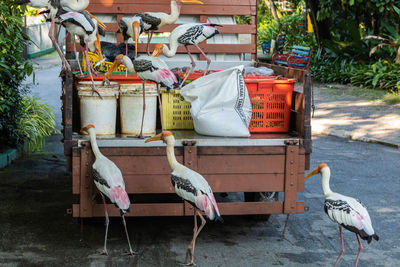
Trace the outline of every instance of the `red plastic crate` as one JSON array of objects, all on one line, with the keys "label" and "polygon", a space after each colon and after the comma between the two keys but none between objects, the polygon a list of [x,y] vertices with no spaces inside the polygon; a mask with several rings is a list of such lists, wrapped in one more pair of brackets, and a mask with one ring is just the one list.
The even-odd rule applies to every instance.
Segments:
[{"label": "red plastic crate", "polygon": [[[126,76],[125,73],[120,73],[114,72],[111,76],[110,74],[109,80],[112,82],[116,82],[119,84],[117,85],[123,84],[142,83],[142,81],[136,74],[128,73]],[[75,74],[75,83],[77,84],[81,81],[91,81],[90,77],[88,75],[84,77],[79,77],[79,71],[73,74]],[[96,81],[103,81],[105,76],[105,74],[100,74],[98,75],[93,75],[93,80]]]},{"label": "red plastic crate", "polygon": [[282,132],[288,132],[290,124],[290,113],[292,98],[292,93],[294,89],[294,81],[288,79],[269,76],[267,77],[245,77],[245,81],[248,91],[252,107],[252,117],[250,122],[249,131],[253,133]]}]

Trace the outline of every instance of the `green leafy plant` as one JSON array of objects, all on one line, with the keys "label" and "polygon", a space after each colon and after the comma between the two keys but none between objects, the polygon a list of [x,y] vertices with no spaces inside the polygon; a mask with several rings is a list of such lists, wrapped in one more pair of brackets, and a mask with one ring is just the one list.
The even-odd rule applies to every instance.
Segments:
[{"label": "green leafy plant", "polygon": [[32,65],[21,56],[25,46],[25,43],[30,39],[22,30],[22,17],[24,9],[14,5],[13,1],[0,1],[0,151],[10,147],[16,147],[18,143],[22,142],[23,136],[18,130],[18,122],[23,115],[23,111],[21,103],[22,99],[21,94],[25,91],[21,84],[25,77],[31,74],[33,70]]},{"label": "green leafy plant", "polygon": [[394,63],[387,60],[379,60],[373,64],[368,65],[364,64],[356,71],[352,75],[351,79],[351,83],[355,85],[360,86],[377,89],[384,90],[392,92],[400,92],[400,79],[399,81],[400,73],[400,65]]},{"label": "green leafy plant", "polygon": [[24,96],[22,99],[22,105],[24,113],[23,117],[20,119],[19,124],[18,130],[20,134],[24,137],[27,144],[29,152],[40,150],[43,146],[45,137],[50,136],[54,132],[58,132],[55,128],[56,125],[52,107],[47,104],[42,102],[39,98],[37,98],[30,96]]}]

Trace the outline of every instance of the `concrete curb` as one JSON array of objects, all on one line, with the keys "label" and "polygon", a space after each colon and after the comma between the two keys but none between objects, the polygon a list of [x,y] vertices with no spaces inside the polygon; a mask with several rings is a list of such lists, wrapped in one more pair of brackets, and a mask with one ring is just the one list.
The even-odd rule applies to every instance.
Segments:
[{"label": "concrete curb", "polygon": [[18,149],[8,149],[8,150],[2,153],[0,153],[0,169],[2,169],[8,166],[15,160],[19,157],[21,153],[20,152]]},{"label": "concrete curb", "polygon": [[355,132],[331,128],[327,128],[319,131],[312,131],[312,134],[316,134],[333,136],[352,140],[364,142],[375,143],[400,149],[400,144],[393,143],[386,141],[377,139],[377,138],[362,136],[358,136]]}]

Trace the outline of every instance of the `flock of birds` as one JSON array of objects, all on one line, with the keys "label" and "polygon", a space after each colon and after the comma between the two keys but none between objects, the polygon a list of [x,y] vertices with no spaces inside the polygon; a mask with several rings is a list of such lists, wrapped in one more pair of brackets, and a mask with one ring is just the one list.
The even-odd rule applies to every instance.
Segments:
[{"label": "flock of birds", "polygon": [[[160,44],[156,46],[156,50],[150,56],[149,46],[153,33],[161,27],[175,23],[179,16],[182,3],[188,3],[203,4],[198,0],[171,0],[171,14],[160,12],[146,12],[123,16],[120,20],[118,32],[121,32],[124,38],[125,50],[121,49],[121,44],[117,45],[100,41],[100,35],[105,36],[106,28],[104,24],[86,10],[90,0],[17,0],[17,4],[26,4],[38,8],[48,8],[41,13],[48,13],[48,18],[51,22],[49,36],[61,59],[62,59],[62,71],[72,71],[70,66],[57,42],[57,38],[54,34],[55,24],[60,24],[71,34],[78,37],[80,43],[84,48],[84,55],[88,73],[91,79],[93,91],[101,97],[99,91],[94,82],[92,73],[97,74],[88,57],[88,52],[96,53],[99,57],[98,65],[103,63],[105,59],[115,61],[105,76],[103,83],[109,84],[109,76],[117,69],[120,64],[125,64],[127,71],[136,73],[142,81],[143,95],[143,107],[141,128],[139,137],[143,138],[142,134],[145,109],[145,81],[151,81],[157,84],[158,95],[160,91],[160,84],[168,89],[176,88],[180,89],[189,75],[195,68],[196,64],[187,46],[194,45],[205,56],[207,63],[204,75],[208,73],[209,66],[211,61],[197,44],[210,38],[219,33],[216,27],[221,25],[210,23],[189,23],[178,26],[171,33],[169,39],[169,46]],[[167,57],[174,57],[179,46],[185,46],[191,61],[191,68],[187,71],[183,80],[172,72],[164,61],[157,57],[162,54]],[[144,32],[148,33],[148,40],[146,48],[147,55],[137,55],[138,37]],[[128,38],[134,39],[134,55],[128,49]],[[74,40],[73,45],[76,58],[79,58]],[[78,59],[79,70],[82,76],[84,75]],[[160,113],[163,106],[160,100]]]},{"label": "flock of birds", "polygon": [[[98,93],[93,81],[92,72],[96,73],[88,58],[88,51],[97,53],[102,61],[104,54],[108,60],[114,61],[112,68],[106,75],[105,81],[120,64],[124,64],[128,71],[136,72],[143,82],[143,97],[145,97],[144,84],[147,79],[158,84],[158,92],[160,84],[170,88],[181,87],[185,81],[179,81],[176,75],[169,70],[165,62],[157,57],[162,53],[168,57],[175,56],[178,46],[184,46],[191,60],[192,66],[186,76],[195,68],[196,64],[187,47],[194,44],[207,59],[207,66],[204,74],[207,74],[210,61],[197,44],[219,33],[215,27],[221,25],[206,23],[191,23],[178,26],[171,32],[169,45],[157,44],[151,56],[149,50],[149,45],[153,32],[165,25],[172,24],[178,19],[180,10],[180,2],[203,3],[197,0],[171,0],[171,13],[148,12],[126,16],[119,21],[119,31],[123,34],[125,43],[117,46],[104,42],[100,42],[99,35],[105,35],[105,26],[91,14],[84,10],[89,4],[89,0],[18,0],[17,4],[27,4],[33,7],[42,8],[48,8],[47,12],[51,21],[51,26],[49,36],[62,60],[62,70],[71,71],[71,67],[65,58],[57,42],[57,38],[53,34],[56,23],[65,27],[68,32],[78,36],[81,45],[85,47],[85,57],[89,74],[92,79],[93,90]],[[195,208],[194,218],[195,226],[192,240],[188,246],[186,256],[186,265],[194,265],[194,251],[196,239],[206,222],[203,216],[202,211],[211,220],[223,221],[211,188],[205,178],[200,174],[179,163],[176,159],[174,153],[175,138],[170,131],[162,131],[161,133],[146,140],[146,142],[161,140],[166,144],[166,151],[167,159],[172,170],[171,181],[177,195],[191,204]],[[339,225],[341,244],[341,251],[335,263],[336,267],[344,251],[342,227],[355,233],[359,246],[355,266],[357,266],[362,248],[360,238],[370,243],[372,239],[379,240],[372,226],[371,219],[365,206],[359,200],[333,192],[329,187],[330,170],[327,164],[323,163],[308,174],[305,179],[315,174],[320,173],[322,177],[322,187],[325,197],[324,210],[331,220]],[[101,153],[97,145],[94,125],[89,124],[81,130],[88,132],[93,152],[96,159],[92,167],[94,182],[101,193],[104,205],[106,221],[106,227],[103,253],[107,254],[107,239],[109,220],[106,205],[105,195],[119,208],[129,246],[129,254],[135,254],[131,246],[124,216],[130,209],[130,200],[125,188],[124,180],[121,172],[115,164]],[[148,32],[147,55],[137,56],[137,47],[138,37],[143,32]],[[131,37],[135,40],[134,55],[131,46],[128,52],[127,40]],[[197,228],[197,215],[201,220],[201,225]]]}]

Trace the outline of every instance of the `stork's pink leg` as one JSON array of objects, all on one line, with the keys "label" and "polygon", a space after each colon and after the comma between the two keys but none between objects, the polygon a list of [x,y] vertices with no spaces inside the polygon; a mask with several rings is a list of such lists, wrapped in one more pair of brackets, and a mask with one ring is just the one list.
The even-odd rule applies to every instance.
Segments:
[{"label": "stork's pink leg", "polygon": [[339,255],[335,263],[334,267],[336,267],[340,259],[344,252],[344,245],[343,238],[342,227],[339,225],[340,236],[341,240],[341,250]]},{"label": "stork's pink leg", "polygon": [[104,248],[101,254],[106,255],[108,255],[108,252],[106,248],[108,232],[109,220],[109,218],[106,205],[105,197],[104,197],[102,193],[101,195],[103,200],[104,206],[105,215],[106,219],[105,223],[106,225],[105,235]]},{"label": "stork's pink leg", "polygon": [[363,248],[363,247],[360,241],[358,234],[356,234],[357,239],[359,246],[359,248],[355,264],[355,267],[357,267],[361,252]]},{"label": "stork's pink leg", "polygon": [[180,89],[188,77],[190,73],[192,73],[195,68],[196,64],[188,48],[187,47],[186,45],[185,47],[187,52],[191,60],[191,63],[192,67],[185,73],[185,77],[179,86]]},{"label": "stork's pink leg", "polygon": [[127,229],[125,220],[124,215],[124,214],[121,215],[123,223],[125,230],[126,235],[129,247],[129,251],[128,254],[133,255],[137,253],[133,251],[131,247],[130,241]]},{"label": "stork's pink leg", "polygon": [[[195,208],[194,221],[195,219],[194,228],[193,232],[194,230],[193,238],[189,245],[187,249],[186,257],[185,261],[187,261],[187,258],[190,253],[190,261],[185,263],[187,264],[185,265],[195,265],[194,260],[194,256],[195,244],[197,237],[202,229],[206,223],[206,221],[199,210]],[[196,215],[199,215],[200,218],[202,222],[201,221],[201,225],[197,230],[197,220]]]},{"label": "stork's pink leg", "polygon": [[207,75],[210,63],[211,63],[211,61],[206,55],[202,49],[196,44],[195,45],[197,48],[206,59],[207,61],[206,71],[205,69],[204,74],[203,76]]},{"label": "stork's pink leg", "polygon": [[55,48],[59,55],[62,61],[62,69],[63,71],[66,70],[69,72],[71,72],[71,68],[64,55],[60,47],[57,42],[57,40],[54,36],[55,22],[55,15],[53,15],[51,19],[51,24],[48,35],[52,42],[54,48]]},{"label": "stork's pink leg", "polygon": [[[97,93],[101,99],[102,99],[102,98],[99,92],[97,87],[95,86],[94,81],[92,75],[91,68],[89,67],[87,69],[92,82],[92,87],[93,91]],[[86,52],[83,54],[85,54],[86,64],[88,66],[90,66],[91,65],[88,57],[88,42],[87,40],[85,44]]]},{"label": "stork's pink leg", "polygon": [[[126,50],[126,51],[125,55],[128,56],[128,40],[125,40]],[[136,45],[136,44],[135,43],[135,45]]]},{"label": "stork's pink leg", "polygon": [[[75,39],[75,35],[73,35],[73,47],[75,55],[75,58],[78,64],[81,75],[81,77],[84,77],[85,76],[82,70],[79,60],[79,52],[77,52]],[[87,68],[89,67],[88,65]]]},{"label": "stork's pink leg", "polygon": [[154,31],[149,31],[148,36],[147,44],[146,49],[148,56],[150,56],[149,45],[152,38],[153,32]]},{"label": "stork's pink leg", "polygon": [[145,98],[145,80],[142,80],[143,97],[143,106],[142,117],[141,128],[139,136],[139,138],[144,138],[143,135],[143,130],[144,118],[146,105]]},{"label": "stork's pink leg", "polygon": [[160,93],[160,86],[161,85],[157,84],[157,92],[159,105],[160,115],[161,125],[162,131],[164,131],[163,122],[162,106],[161,98]]}]

